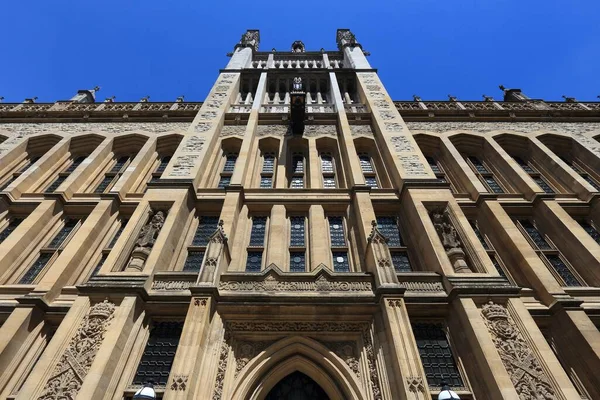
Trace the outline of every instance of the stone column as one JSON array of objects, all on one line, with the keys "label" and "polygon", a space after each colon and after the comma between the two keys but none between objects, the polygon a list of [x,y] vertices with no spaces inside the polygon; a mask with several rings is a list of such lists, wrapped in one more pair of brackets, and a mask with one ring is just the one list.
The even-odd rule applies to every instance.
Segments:
[{"label": "stone column", "polygon": [[[157,138],[149,138],[115,184],[110,190],[110,193],[118,193],[122,197],[132,189],[137,181],[142,179],[145,177],[144,170],[154,161],[157,154],[156,152]],[[134,187],[139,187],[139,181],[138,184]]]},{"label": "stone column", "polygon": [[211,298],[199,297],[194,297],[191,301],[188,310],[179,343],[176,355],[174,359],[168,383],[164,397],[165,400],[186,399],[192,399],[194,393],[199,386],[203,386],[210,385],[212,388],[212,383],[205,380],[200,374],[201,361],[204,354],[202,351],[206,346],[209,334],[210,324],[210,313],[212,302]]},{"label": "stone column", "polygon": [[311,271],[317,268],[321,263],[333,270],[333,266],[331,265],[331,259],[329,243],[329,234],[326,223],[324,210],[322,206],[313,204],[309,210],[309,238],[310,266]]},{"label": "stone column", "polygon": [[271,211],[266,252],[266,261],[265,266],[268,266],[273,263],[283,271],[288,271],[290,266],[285,264],[288,257],[287,250],[289,246],[287,229],[288,229],[285,206],[276,204],[272,206]]},{"label": "stone column", "polygon": [[305,187],[313,189],[323,188],[323,184],[322,177],[320,169],[320,159],[318,151],[316,145],[316,139],[312,138],[308,138],[308,152],[305,164],[305,179],[306,177]]}]

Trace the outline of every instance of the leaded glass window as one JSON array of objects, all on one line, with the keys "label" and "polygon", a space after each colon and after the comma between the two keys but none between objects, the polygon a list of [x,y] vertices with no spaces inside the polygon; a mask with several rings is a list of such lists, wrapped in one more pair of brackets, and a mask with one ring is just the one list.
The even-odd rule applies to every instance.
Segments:
[{"label": "leaded glass window", "polygon": [[275,155],[272,153],[265,153],[263,156],[263,161],[262,172],[265,173],[274,173]]},{"label": "leaded glass window", "polygon": [[529,164],[519,157],[515,156],[513,156],[513,158],[526,173],[531,174],[537,173]]},{"label": "leaded glass window", "polygon": [[195,251],[189,250],[184,264],[183,271],[190,271],[199,272],[201,268],[205,253],[205,251]]},{"label": "leaded glass window", "polygon": [[55,249],[60,247],[69,236],[75,228],[80,221],[77,219],[67,219],[61,229],[54,237],[48,245],[48,248],[52,248]]},{"label": "leaded glass window", "polygon": [[480,159],[474,156],[468,156],[467,159],[470,166],[473,171],[477,176],[480,181],[484,184],[489,192],[496,193],[505,193],[505,191],[499,183],[495,176],[485,165]]},{"label": "leaded glass window", "polygon": [[301,247],[305,245],[305,217],[294,216],[290,218],[290,246],[297,247]]},{"label": "leaded glass window", "polygon": [[534,177],[533,179],[538,186],[546,193],[556,193],[542,177]]},{"label": "leaded glass window", "polygon": [[553,268],[563,281],[566,286],[581,286],[581,284],[573,274],[572,272],[559,255],[555,254],[546,254],[545,256]]},{"label": "leaded glass window", "polygon": [[169,163],[172,157],[170,156],[164,156],[163,158],[162,156],[160,163],[155,172],[158,173],[162,174],[165,170]]},{"label": "leaded glass window", "polygon": [[336,183],[333,156],[329,153],[320,153],[321,163],[321,168],[323,183],[323,188],[335,188],[337,187]]},{"label": "leaded glass window", "polygon": [[210,237],[216,230],[218,226],[218,222],[219,218],[216,216],[199,216],[199,222],[192,241],[192,246],[206,246]]},{"label": "leaded glass window", "polygon": [[97,194],[101,193],[104,193],[105,191],[114,179],[114,177],[112,176],[105,176],[98,186],[96,188],[93,192]]},{"label": "leaded glass window", "polygon": [[544,177],[540,173],[540,172],[533,167],[530,162],[524,160],[517,156],[513,156],[513,158],[520,166],[534,181],[545,193],[555,193],[555,192]]},{"label": "leaded glass window", "polygon": [[334,171],[333,163],[333,159],[331,155],[329,154],[321,154],[321,160],[322,172],[325,173],[333,173]]},{"label": "leaded glass window", "polygon": [[0,233],[0,243],[1,243],[19,226],[23,220],[24,219],[18,218],[12,218],[9,223]]},{"label": "leaded glass window", "polygon": [[396,272],[412,272],[412,269],[409,257],[407,252],[403,251],[392,251],[391,253],[392,263],[394,268]]},{"label": "leaded glass window", "polygon": [[121,171],[129,161],[129,157],[127,156],[123,156],[125,157],[120,157],[115,164],[111,169],[109,172],[115,174],[121,172]]},{"label": "leaded glass window", "polygon": [[292,172],[295,174],[303,174],[304,172],[304,160],[303,156],[298,155],[294,155],[296,156],[293,156],[292,165]]},{"label": "leaded glass window", "polygon": [[67,176],[63,175],[60,175],[46,188],[45,193],[54,193],[55,190],[66,180]]},{"label": "leaded glass window", "polygon": [[29,168],[41,158],[41,156],[33,156],[35,157],[28,158],[26,163],[16,172],[21,173],[22,173],[29,169]]},{"label": "leaded glass window", "polygon": [[246,272],[261,272],[263,250],[259,251],[248,251],[247,255],[246,268]]},{"label": "leaded glass window", "polygon": [[443,380],[454,388],[463,388],[464,384],[443,326],[439,324],[425,323],[413,323],[412,328],[421,360],[425,371],[428,383],[430,387],[440,387]]},{"label": "leaded glass window", "polygon": [[179,342],[183,327],[183,321],[172,322],[170,321],[157,321],[152,324],[149,337],[140,361],[134,378],[132,384],[138,386],[150,381],[159,386],[166,386],[171,368]]},{"label": "leaded glass window", "polygon": [[225,163],[223,168],[223,172],[233,172],[234,170],[238,155],[234,153],[229,153],[231,154],[227,154]]},{"label": "leaded glass window", "polygon": [[332,252],[334,271],[337,272],[350,272],[349,262],[348,257],[348,252],[346,251],[335,251],[333,252]]},{"label": "leaded glass window", "polygon": [[304,186],[304,181],[303,177],[292,177],[291,184],[291,188],[303,188]]},{"label": "leaded glass window", "polygon": [[231,180],[231,176],[221,176],[220,180],[219,181],[218,188],[224,188],[230,185]]},{"label": "leaded glass window", "polygon": [[41,253],[36,260],[27,271],[21,278],[18,283],[21,284],[32,284],[39,274],[44,268],[48,263],[52,257],[54,253]]},{"label": "leaded glass window", "polygon": [[93,270],[90,276],[91,277],[93,277],[97,275],[101,268],[104,264],[107,258],[109,253],[102,253],[99,261]]},{"label": "leaded glass window", "polygon": [[562,156],[559,156],[562,160],[578,174],[597,191],[600,191],[600,184],[593,178],[587,173],[586,169],[580,166],[576,163]]},{"label": "leaded glass window", "polygon": [[434,158],[430,156],[427,156],[425,157],[429,165],[436,176],[439,174],[443,174],[443,173],[437,163]]},{"label": "leaded glass window", "polygon": [[290,223],[290,272],[305,272],[306,268],[305,230],[306,231],[305,225],[306,221],[305,216],[293,216],[289,217]]},{"label": "leaded glass window", "polygon": [[272,177],[270,176],[261,176],[260,187],[261,188],[272,188]]},{"label": "leaded glass window", "polygon": [[329,225],[331,245],[333,247],[345,247],[346,245],[344,230],[343,221],[342,217],[328,217]]},{"label": "leaded glass window", "polygon": [[490,173],[484,165],[478,158],[473,156],[469,156],[468,159],[471,163],[475,169],[475,170],[481,174],[488,174]]},{"label": "leaded glass window", "polygon": [[305,272],[306,270],[306,261],[305,252],[294,251],[290,251],[290,272]]},{"label": "leaded glass window", "polygon": [[578,222],[583,229],[596,241],[596,243],[600,244],[600,234],[591,224],[584,220],[579,220]]},{"label": "leaded glass window", "polygon": [[324,176],[323,179],[323,184],[324,188],[336,188],[336,184],[335,179],[334,177],[328,177]]},{"label": "leaded glass window", "polygon": [[128,218],[124,218],[119,221],[119,227],[112,239],[107,247],[108,249],[112,249],[121,235],[123,231],[129,220]]},{"label": "leaded glass window", "polygon": [[541,250],[551,249],[552,248],[537,229],[529,220],[519,220],[519,222],[527,234],[531,239],[536,247]]},{"label": "leaded glass window", "polygon": [[128,218],[122,218],[117,221],[118,227],[115,233],[108,244],[102,249],[101,258],[98,263],[95,267],[90,275],[90,278],[96,276],[99,271],[106,260],[112,249],[118,240],[122,233],[128,221]]},{"label": "leaded glass window", "polygon": [[396,247],[403,246],[398,226],[396,217],[390,216],[377,216],[376,220],[378,228],[385,237],[389,239],[388,244],[389,247]]},{"label": "leaded glass window", "polygon": [[264,245],[264,241],[266,229],[266,225],[267,217],[252,217],[252,227],[250,241],[250,246],[256,246],[261,247]]},{"label": "leaded glass window", "polygon": [[73,161],[65,171],[66,173],[70,173],[74,172],[77,167],[88,157],[86,156],[79,156]]},{"label": "leaded glass window", "polygon": [[483,177],[485,182],[489,188],[493,193],[504,193],[504,191],[497,182],[494,177],[489,176],[487,177]]},{"label": "leaded glass window", "polygon": [[367,154],[359,154],[359,158],[361,169],[363,173],[373,173],[374,171],[371,161],[370,156]]},{"label": "leaded glass window", "polygon": [[470,220],[469,222],[475,234],[485,250],[492,263],[494,267],[501,277],[508,279],[507,273],[501,265],[499,259],[499,257],[491,245],[486,239],[481,232],[475,220]]},{"label": "leaded glass window", "polygon": [[475,221],[469,221],[469,222],[475,233],[478,239],[486,251],[490,249],[490,247],[484,238],[476,224]]},{"label": "leaded glass window", "polygon": [[375,177],[371,176],[365,176],[365,184],[370,187],[374,189],[377,189],[378,187],[377,179]]}]

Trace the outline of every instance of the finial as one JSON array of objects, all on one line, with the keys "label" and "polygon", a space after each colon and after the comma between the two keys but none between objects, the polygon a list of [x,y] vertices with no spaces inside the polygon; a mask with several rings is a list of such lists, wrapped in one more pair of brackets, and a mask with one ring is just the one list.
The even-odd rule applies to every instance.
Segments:
[{"label": "finial", "polygon": [[423,100],[420,97],[414,94],[413,95],[413,100],[417,102],[421,102]]},{"label": "finial", "polygon": [[507,90],[506,89],[504,85],[499,85],[499,89],[503,91]]},{"label": "finial", "polygon": [[320,51],[322,54],[325,53],[325,49],[323,48],[321,48]]},{"label": "finial", "polygon": [[114,101],[116,98],[116,96],[113,96],[105,98],[104,102],[106,103],[110,103],[114,102]]},{"label": "finial", "polygon": [[185,96],[184,95],[180,95],[182,96],[177,97],[176,101],[177,103],[181,103],[185,101],[184,100]]},{"label": "finial", "polygon": [[4,98],[3,96],[0,96],[0,102],[3,102]]},{"label": "finial", "polygon": [[30,98],[26,98],[23,103],[28,104],[30,104],[35,103],[38,98],[37,95],[36,97]]},{"label": "finial", "polygon": [[277,51],[276,48],[273,47],[272,50],[273,54],[274,53]]},{"label": "finial", "polygon": [[562,95],[562,98],[566,99],[565,100],[565,102],[570,103],[574,103],[578,101],[573,97],[568,97],[564,95]]},{"label": "finial", "polygon": [[372,220],[371,223],[371,224],[373,227],[377,227],[377,223],[376,220]]},{"label": "finial", "polygon": [[484,94],[482,96],[484,99],[484,101],[489,102],[493,102],[494,100],[492,96],[488,96]]},{"label": "finial", "polygon": [[220,221],[219,219],[218,226],[222,227],[224,225],[224,221],[221,219]]},{"label": "finial", "polygon": [[449,101],[454,102],[458,101],[457,100],[457,97],[455,96],[451,96],[453,95],[448,94]]},{"label": "finial", "polygon": [[149,101],[150,97],[149,94],[148,96],[146,96],[140,99],[140,102],[145,103]]},{"label": "finial", "polygon": [[97,92],[98,91],[100,91],[101,87],[100,86],[96,86],[92,89]]}]

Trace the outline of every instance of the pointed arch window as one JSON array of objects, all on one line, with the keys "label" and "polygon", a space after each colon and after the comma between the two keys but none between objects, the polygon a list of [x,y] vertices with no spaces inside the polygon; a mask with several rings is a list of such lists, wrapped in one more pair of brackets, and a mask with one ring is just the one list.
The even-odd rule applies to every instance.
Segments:
[{"label": "pointed arch window", "polygon": [[83,155],[75,158],[66,169],[62,172],[60,172],[53,182],[45,189],[44,193],[54,193],[57,188],[69,177],[72,172],[74,172],[77,167],[79,167],[88,156],[89,155]]},{"label": "pointed arch window", "polygon": [[230,185],[232,176],[234,171],[236,162],[238,157],[238,153],[227,153],[225,156],[225,162],[221,173],[219,182],[218,187],[222,189]]},{"label": "pointed arch window", "polygon": [[305,188],[305,161],[303,153],[292,153],[291,165],[290,188]]},{"label": "pointed arch window", "polygon": [[377,180],[377,176],[375,170],[373,166],[373,162],[370,155],[367,153],[359,153],[358,156],[362,172],[364,176],[365,182],[366,185],[374,189],[380,188]]}]

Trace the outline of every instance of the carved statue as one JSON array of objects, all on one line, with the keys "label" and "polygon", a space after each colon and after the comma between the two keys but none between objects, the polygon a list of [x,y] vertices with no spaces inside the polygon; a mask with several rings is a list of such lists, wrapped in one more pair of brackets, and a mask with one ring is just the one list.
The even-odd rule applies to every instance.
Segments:
[{"label": "carved statue", "polygon": [[165,214],[162,210],[155,213],[151,212],[150,219],[141,230],[136,241],[134,250],[133,251],[128,265],[125,271],[142,271],[144,265],[148,257],[165,222]]},{"label": "carved statue", "polygon": [[236,48],[241,47],[243,48],[248,47],[252,48],[254,51],[258,51],[260,40],[260,35],[258,30],[247,30],[241,37],[240,42],[235,46]]},{"label": "carved statue", "polygon": [[431,213],[431,218],[437,233],[450,260],[455,271],[456,272],[471,272],[466,261],[466,256],[457,232],[451,222],[447,209],[442,210],[436,210]]},{"label": "carved statue", "polygon": [[295,53],[304,53],[305,51],[305,47],[302,41],[294,41],[291,47],[291,51]]},{"label": "carved statue", "polygon": [[349,46],[351,47],[355,47],[357,46],[362,48],[362,46],[357,42],[356,37],[349,29],[337,29],[336,40],[339,51],[343,51],[344,48]]}]

